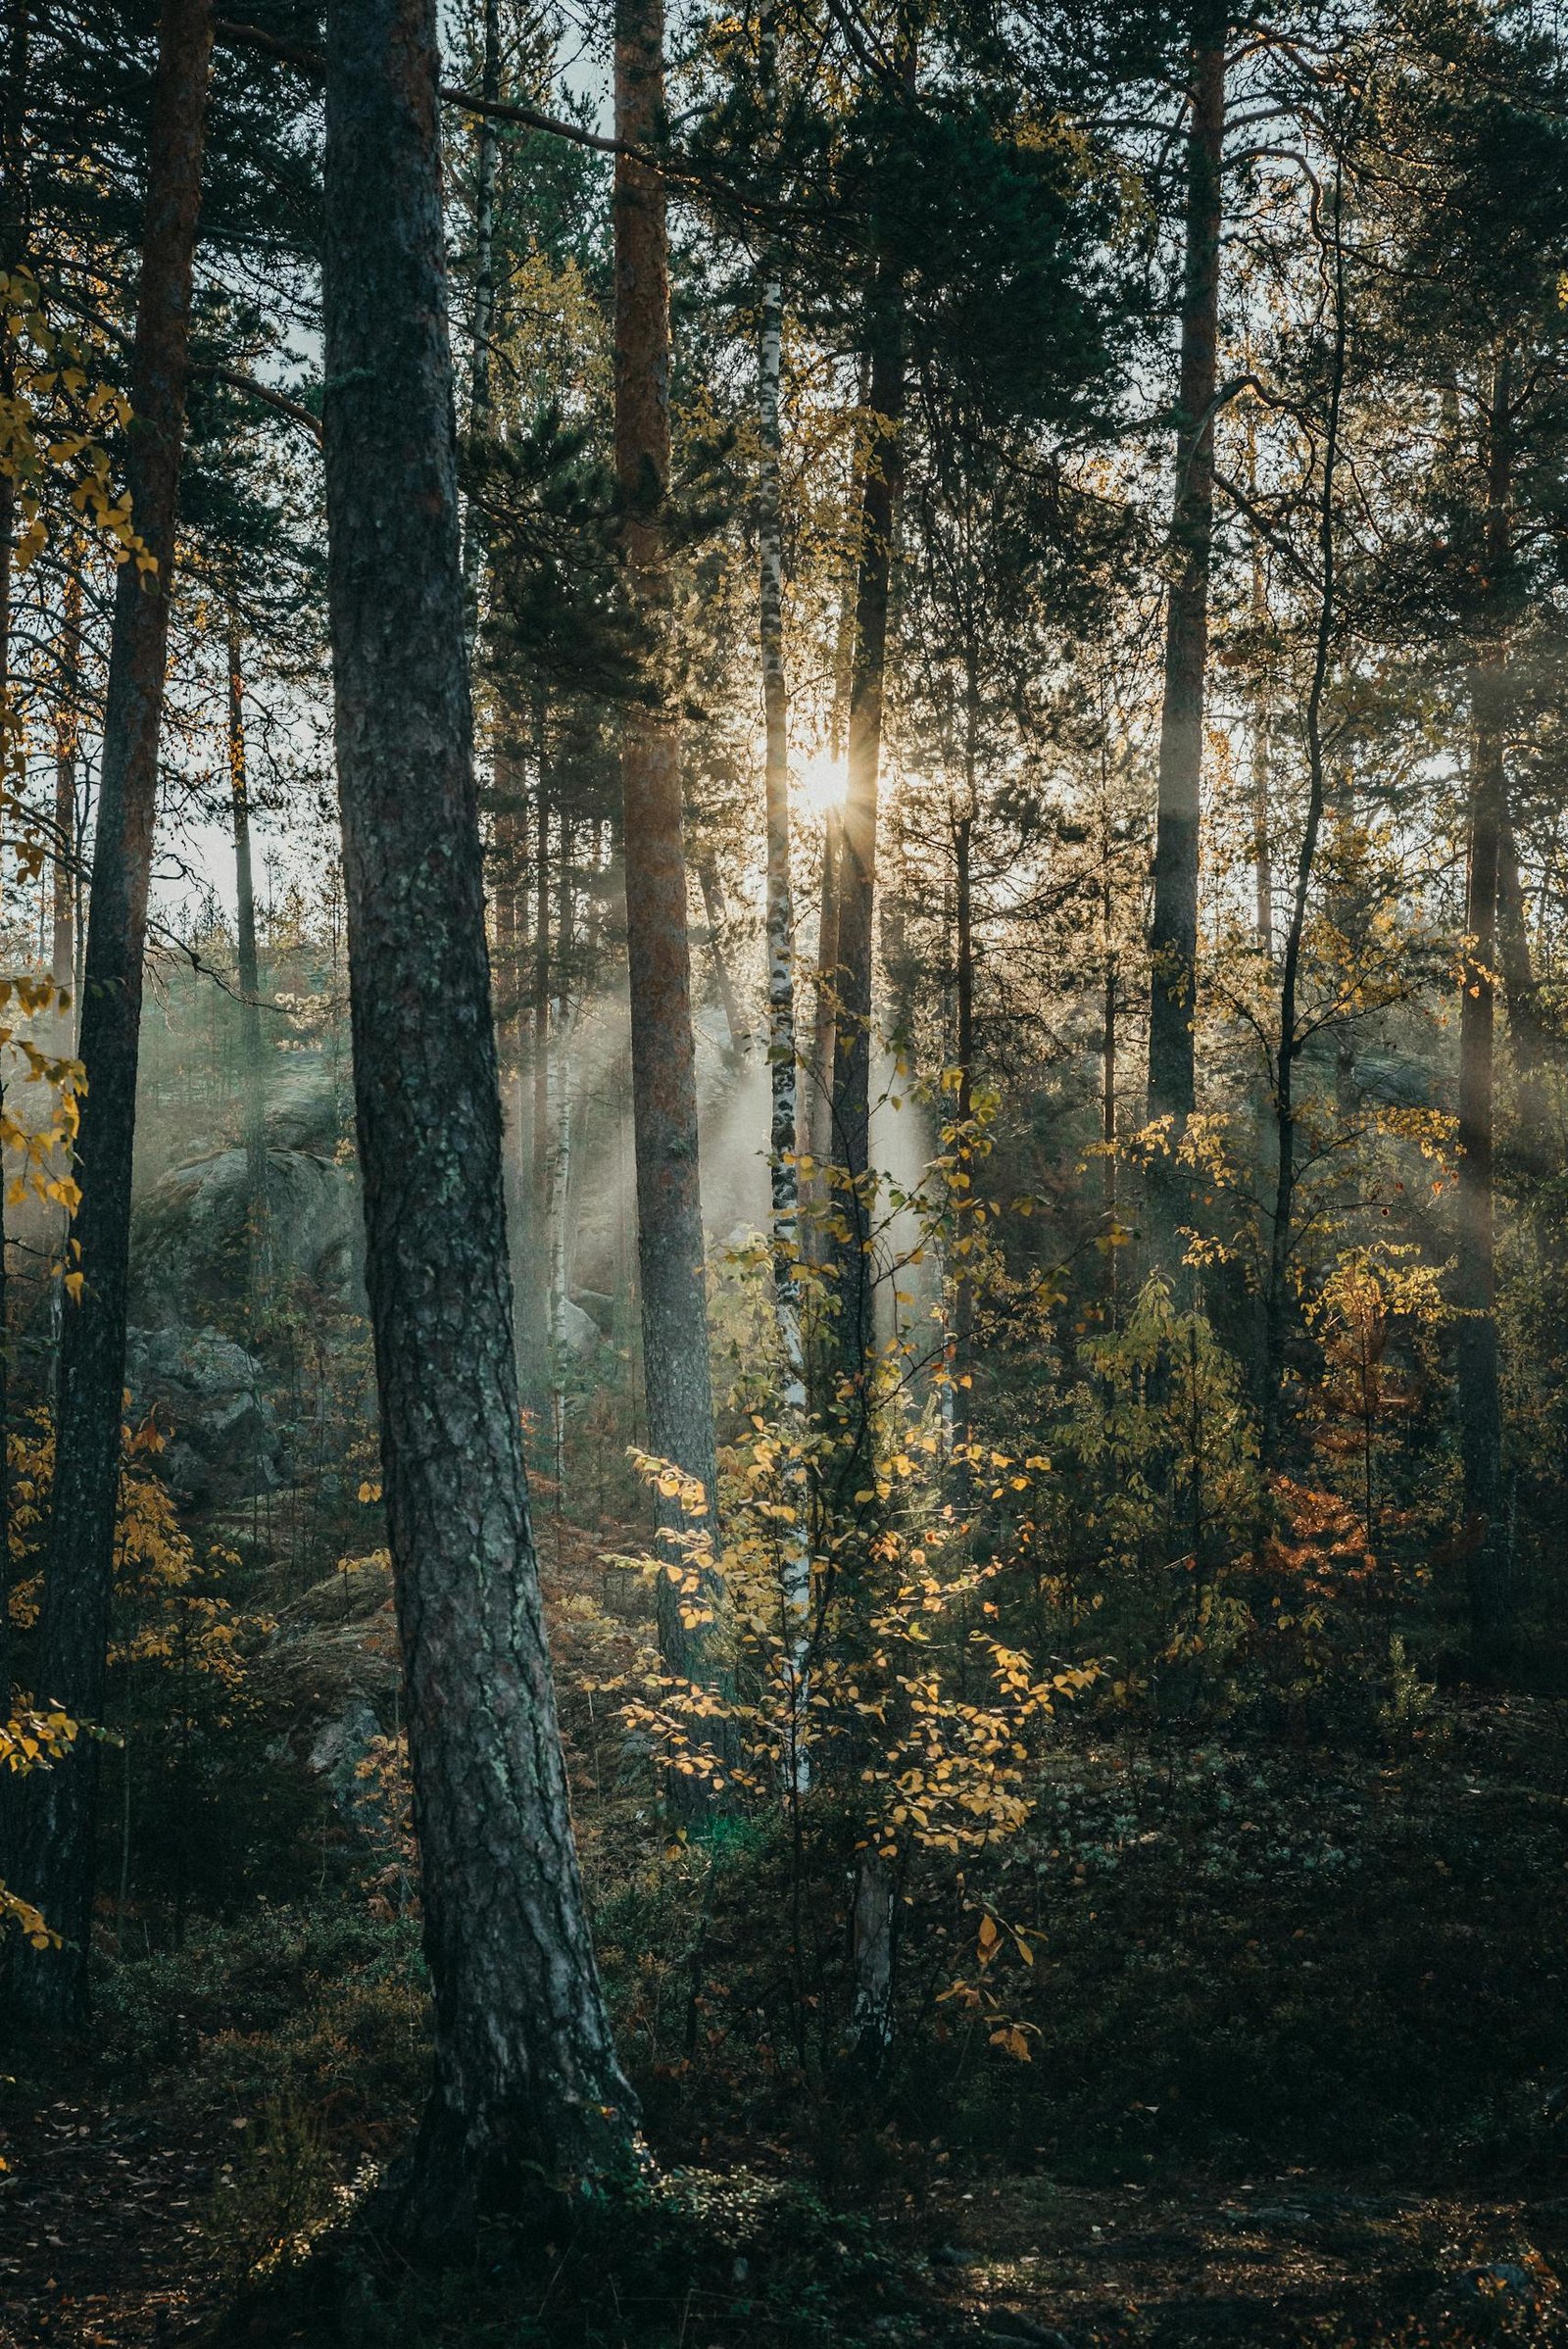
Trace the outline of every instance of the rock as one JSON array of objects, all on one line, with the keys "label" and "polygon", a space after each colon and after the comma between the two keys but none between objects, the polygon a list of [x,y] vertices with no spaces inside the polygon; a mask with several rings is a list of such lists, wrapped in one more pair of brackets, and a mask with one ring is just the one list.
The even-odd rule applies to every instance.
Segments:
[{"label": "rock", "polygon": [[352,1815],[368,1797],[358,1770],[375,1737],[390,1733],[397,1719],[400,1670],[390,1564],[384,1553],[354,1561],[311,1589],[282,1613],[271,1640],[253,1666],[253,1688],[277,1727],[270,1750],[273,1759],[290,1758],[312,1777],[325,1782],[341,1808]]},{"label": "rock", "polygon": [[[197,1318],[233,1294],[245,1257],[249,1196],[248,1165],[242,1148],[211,1147],[168,1170],[136,1203],[133,1262],[139,1309],[146,1318]],[[363,1280],[362,1218],[352,1167],[339,1161],[325,1132],[317,1148],[307,1143],[321,1121],[305,1096],[293,1115],[269,1116],[267,1181],[270,1248],[275,1280],[281,1288],[301,1282],[348,1303],[357,1301]]]},{"label": "rock", "polygon": [[1542,2281],[1521,2265],[1511,2261],[1494,2261],[1481,2264],[1467,2271],[1457,2279],[1454,2289],[1460,2298],[1471,2304],[1494,2305],[1500,2303],[1513,2305],[1542,2298]]},{"label": "rock", "polygon": [[561,1340],[568,1352],[580,1359],[592,1356],[604,1341],[598,1323],[578,1304],[568,1297],[562,1299],[559,1307]]},{"label": "rock", "polygon": [[241,1346],[212,1327],[191,1330],[172,1325],[156,1330],[127,1330],[126,1380],[134,1418],[155,1411],[170,1442],[164,1464],[172,1490],[184,1502],[219,1503],[276,1489],[284,1480],[286,1463],[272,1406],[263,1391],[263,1366]]},{"label": "rock", "polygon": [[614,1296],[592,1290],[578,1289],[573,1301],[591,1317],[602,1337],[608,1340],[614,1334],[615,1300]]}]

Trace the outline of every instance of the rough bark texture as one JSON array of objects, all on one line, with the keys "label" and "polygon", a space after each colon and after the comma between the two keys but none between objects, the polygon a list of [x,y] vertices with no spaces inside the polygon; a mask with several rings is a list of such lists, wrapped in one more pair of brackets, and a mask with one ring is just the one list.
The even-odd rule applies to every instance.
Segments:
[{"label": "rough bark texture", "polygon": [[324,442],[336,721],[368,1284],[380,1395],[383,1477],[406,1677],[408,1732],[435,2018],[435,2076],[406,2201],[406,2239],[434,2251],[467,2235],[475,2210],[625,2164],[633,2144],[634,2105],[615,2059],[591,1948],[572,1835],[524,1479],[505,1242],[500,1115],[465,639],[452,386],[443,261],[434,0],[333,0],[327,11]]},{"label": "rough bark texture", "polygon": [[[164,0],[150,128],[150,157],[130,396],[134,421],[127,437],[126,475],[135,525],[158,569],[144,578],[130,563],[120,570],[114,613],[78,1047],[87,1079],[77,1151],[81,1199],[73,1233],[84,1281],[80,1303],[64,1314],[58,1378],[56,1472],[42,1613],[39,1691],[81,1720],[101,1716],[110,1610],[123,1379],[131,1176],[146,909],[155,815],[177,493],[188,367],[190,303],[212,41],[209,0]],[[29,1780],[21,1884],[67,1939],[63,1952],[23,1953],[16,1968],[18,1999],[40,2020],[74,2023],[84,2014],[97,1804],[97,1742],[79,1739],[67,1760]]]},{"label": "rough bark texture", "polygon": [[840,1370],[849,1390],[848,1415],[858,1433],[866,1417],[868,1358],[873,1345],[874,1267],[870,1250],[872,1206],[869,1155],[871,1029],[879,780],[894,532],[903,474],[901,427],[905,402],[904,294],[895,271],[882,266],[871,293],[869,404],[876,439],[866,458],[860,510],[846,800],[840,829],[835,957],[838,973],[832,1098],[832,1159],[838,1175],[834,1201],[847,1229],[837,1256]]},{"label": "rough bark texture", "polygon": [[[1188,187],[1171,557],[1174,568],[1168,591],[1153,887],[1148,1105],[1150,1120],[1169,1120],[1169,1142],[1178,1141],[1195,1103],[1195,1042],[1200,785],[1213,516],[1213,409],[1216,375],[1224,113],[1226,15],[1212,0],[1197,0],[1192,40],[1193,109],[1188,144]],[[1155,1159],[1151,1182],[1154,1250],[1170,1256],[1183,1190],[1169,1157]]]},{"label": "rough bark texture", "polygon": [[[649,1449],[701,1483],[711,1512],[716,1480],[705,1289],[697,1101],[678,728],[668,708],[634,706],[627,712],[621,759],[639,1256]],[[669,471],[669,318],[664,187],[661,176],[620,152],[614,173],[616,473],[626,506],[625,546],[629,581],[657,647],[667,631],[669,592],[662,515]],[[664,134],[662,0],[618,0],[615,30],[616,135],[632,147],[656,146]],[[660,1637],[665,1668],[691,1679],[706,1678],[705,1639],[684,1625],[672,1584],[661,1583]],[[666,1523],[683,1523],[666,1499]]]}]

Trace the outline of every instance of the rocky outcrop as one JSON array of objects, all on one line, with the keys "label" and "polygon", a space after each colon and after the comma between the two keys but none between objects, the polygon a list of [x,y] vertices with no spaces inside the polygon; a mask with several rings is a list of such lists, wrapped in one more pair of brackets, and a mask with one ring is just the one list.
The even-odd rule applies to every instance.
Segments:
[{"label": "rocky outcrop", "polygon": [[253,1686],[279,1728],[271,1750],[275,1759],[291,1759],[310,1776],[326,1784],[341,1808],[354,1813],[367,1798],[360,1768],[377,1737],[390,1734],[396,1723],[400,1669],[390,1564],[384,1552],[346,1563],[283,1610],[271,1640],[253,1668]]},{"label": "rocky outcrop", "polygon": [[[301,1285],[339,1304],[356,1304],[362,1286],[362,1216],[352,1163],[342,1153],[339,1109],[331,1073],[313,1054],[272,1082],[266,1120],[269,1243],[274,1284],[281,1293]],[[201,1321],[237,1294],[244,1281],[250,1202],[247,1158],[237,1144],[226,1141],[193,1147],[180,1163],[167,1169],[137,1200],[133,1255],[137,1309],[143,1321]]]},{"label": "rocky outcrop", "polygon": [[133,1420],[155,1412],[169,1442],[164,1470],[177,1501],[197,1508],[220,1505],[275,1489],[286,1480],[287,1462],[273,1408],[265,1392],[263,1366],[241,1346],[215,1329],[166,1326],[127,1332],[126,1378]]}]

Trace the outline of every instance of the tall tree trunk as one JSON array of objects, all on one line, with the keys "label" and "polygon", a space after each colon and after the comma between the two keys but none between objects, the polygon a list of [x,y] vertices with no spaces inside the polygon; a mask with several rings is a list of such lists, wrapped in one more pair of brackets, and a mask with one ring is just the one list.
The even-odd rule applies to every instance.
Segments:
[{"label": "tall tree trunk", "polygon": [[535,714],[537,828],[534,849],[534,933],[533,952],[530,1154],[526,1180],[531,1249],[521,1285],[524,1328],[523,1354],[531,1393],[542,1401],[548,1400],[551,1385],[549,1350],[548,1273],[550,1108],[551,891],[550,833],[552,807],[547,712],[541,696]]},{"label": "tall tree trunk", "polygon": [[[144,938],[155,816],[177,497],[188,369],[190,303],[213,31],[209,0],[164,0],[152,108],[145,220],[131,376],[126,479],[135,525],[157,568],[145,575],[130,562],[119,570],[113,624],[78,1047],[87,1081],[76,1151],[81,1198],[73,1235],[84,1288],[63,1320],[58,1378],[54,1492],[42,1606],[40,1690],[77,1719],[101,1717],[111,1602],[123,1380],[132,1166]],[[62,1951],[20,1955],[17,1995],[35,2018],[64,2025],[85,2014],[98,1788],[96,1740],[79,1738],[67,1760],[29,1781],[22,1886],[66,1938]]]},{"label": "tall tree trunk", "polygon": [[632,2148],[636,2109],[615,2058],[589,1937],[569,1813],[523,1469],[506,1251],[500,1111],[471,740],[442,233],[435,0],[331,0],[327,12],[324,446],[337,748],[347,901],[356,1094],[387,1516],[405,1669],[408,1734],[435,2020],[435,2075],[405,2203],[406,2239],[436,2251],[470,2232],[476,2211],[624,2168]]},{"label": "tall tree trunk", "polygon": [[699,860],[698,871],[708,929],[708,943],[712,963],[713,979],[724,1015],[729,1051],[737,1059],[749,1052],[751,1037],[741,1015],[724,943],[727,926],[727,909],[717,865],[710,853],[705,853]]},{"label": "tall tree trunk", "polygon": [[[22,269],[27,258],[27,177],[25,138],[25,105],[32,0],[7,0],[5,80],[0,106],[0,269],[9,275]],[[0,474],[0,782],[9,787],[9,695],[13,553],[16,523],[16,485],[11,473]],[[11,399],[16,387],[10,334],[0,337],[0,398]]]},{"label": "tall tree trunk", "polygon": [[[55,848],[52,863],[51,981],[62,998],[72,997],[74,988],[77,830],[76,789],[80,724],[79,701],[82,596],[80,540],[74,537],[68,549],[55,721]],[[69,1039],[74,1024],[64,1002],[58,1008],[62,1032]]]},{"label": "tall tree trunk", "polygon": [[[832,1096],[835,1205],[845,1232],[835,1250],[839,1407],[845,1440],[834,1479],[843,1503],[862,1485],[873,1433],[874,1272],[871,1246],[875,1184],[870,1161],[870,1082],[878,804],[895,533],[904,474],[905,290],[900,272],[885,258],[877,266],[868,305],[869,406],[875,441],[866,451],[859,519],[846,798],[839,838],[836,953],[839,973]],[[854,1995],[849,2037],[858,2061],[875,2070],[891,2038],[895,1896],[893,1873],[877,1855],[873,1836],[860,1854],[852,1918]],[[917,57],[913,40],[902,33],[904,77],[911,92]],[[864,1639],[863,1601],[856,1594],[863,1620],[851,1637]]]},{"label": "tall tree trunk", "polygon": [[233,841],[235,856],[237,974],[240,1017],[242,1132],[247,1173],[247,1287],[253,1320],[265,1311],[270,1272],[270,1213],[265,1117],[265,1080],[245,731],[242,630],[237,597],[231,588],[227,618],[227,739]]},{"label": "tall tree trunk", "polygon": [[[1471,775],[1465,955],[1461,978],[1458,1108],[1458,1205],[1456,1390],[1468,1552],[1468,1589],[1473,1653],[1484,1664],[1496,1662],[1506,1641],[1510,1614],[1509,1562],[1501,1506],[1501,1421],[1496,1316],[1494,1181],[1494,1031],[1499,862],[1506,816],[1505,751],[1508,698],[1505,640],[1497,631],[1482,647],[1472,672],[1473,746]],[[1509,367],[1504,357],[1494,369],[1488,438],[1487,567],[1490,580],[1498,581],[1509,561]]]},{"label": "tall tree trunk", "polygon": [[[1167,601],[1152,937],[1148,1106],[1150,1121],[1168,1120],[1167,1150],[1179,1142],[1194,1106],[1200,790],[1213,517],[1213,409],[1216,387],[1227,18],[1222,0],[1196,0],[1192,38],[1193,112],[1189,134],[1186,236],[1171,555],[1175,566]],[[1153,1252],[1171,1269],[1186,1188],[1172,1156],[1161,1154],[1151,1164]]]},{"label": "tall tree trunk", "polygon": [[871,289],[868,319],[869,402],[874,442],[866,454],[861,498],[849,731],[848,782],[839,838],[835,954],[838,974],[832,1099],[832,1155],[837,1178],[835,1205],[847,1235],[836,1249],[839,1366],[852,1451],[858,1455],[868,1433],[870,1362],[873,1341],[874,1273],[870,1246],[873,1205],[869,1148],[871,1030],[878,807],[893,545],[903,474],[902,422],[905,402],[904,287],[892,265],[880,264]]},{"label": "tall tree trunk", "polygon": [[577,1001],[574,967],[574,828],[564,809],[561,810],[557,887],[557,981],[551,1042],[549,1092],[553,1100],[547,1259],[552,1473],[556,1484],[558,1516],[564,1507],[565,1495],[564,1421],[565,1321],[567,1271],[567,1227],[572,1121],[572,1062]]},{"label": "tall tree trunk", "polygon": [[810,1214],[805,1248],[813,1264],[823,1264],[827,1257],[825,1218],[831,1197],[827,1170],[832,1157],[832,1092],[838,975],[838,890],[841,818],[837,809],[829,807],[824,822],[815,965],[809,1091],[804,1121],[804,1139],[812,1165],[807,1195]]},{"label": "tall tree trunk", "polygon": [[[495,117],[481,114],[478,122],[474,220],[474,250],[468,429],[475,441],[485,438],[491,427],[491,351],[496,290],[495,228],[495,196],[499,158],[499,128]],[[463,550],[466,634],[470,652],[477,632],[479,582],[485,544],[483,517],[471,501],[466,512]],[[500,0],[484,0],[481,96],[492,105],[499,99],[501,84]]]},{"label": "tall tree trunk", "polygon": [[1278,1451],[1286,1344],[1290,1325],[1290,1279],[1296,1184],[1295,1141],[1298,1119],[1294,1073],[1301,1045],[1298,1006],[1301,956],[1325,803],[1325,765],[1322,716],[1337,612],[1336,487],[1348,342],[1341,175],[1337,174],[1332,201],[1333,337],[1328,408],[1321,457],[1321,479],[1317,520],[1319,602],[1311,677],[1304,717],[1309,794],[1281,965],[1280,1021],[1274,1072],[1274,1104],[1277,1158],[1275,1196],[1264,1297],[1264,1386],[1260,1459],[1265,1469],[1274,1466]]},{"label": "tall tree trunk", "polygon": [[968,746],[965,807],[953,825],[956,931],[956,981],[957,1039],[956,1115],[958,1132],[955,1185],[956,1264],[954,1325],[951,1370],[955,1382],[953,1439],[966,1452],[960,1482],[966,1492],[968,1483],[967,1447],[972,1436],[972,1395],[975,1291],[972,1258],[976,1228],[972,1212],[974,1157],[972,1146],[974,1025],[973,1005],[974,978],[971,854],[974,813],[973,740]]},{"label": "tall tree trunk", "polygon": [[790,839],[789,708],[783,642],[782,481],[780,397],[783,296],[779,279],[769,274],[762,284],[759,338],[759,421],[761,452],[758,501],[760,640],[765,739],[766,928],[770,1108],[771,1255],[786,1442],[797,1449],[785,1472],[786,1504],[795,1514],[781,1531],[781,1585],[788,1730],[785,1771],[796,1795],[806,1792],[809,1782],[809,1752],[806,1736],[811,1591],[808,1496],[803,1458],[807,1400],[798,1264],[801,1244],[798,1152],[799,1095],[795,999],[795,926]]},{"label": "tall tree trunk", "polygon": [[1498,955],[1506,1005],[1509,1054],[1516,1084],[1515,1110],[1519,1155],[1538,1178],[1551,1172],[1554,1139],[1548,1129],[1549,1099],[1545,1081],[1547,1066],[1554,1056],[1556,1040],[1543,1009],[1541,987],[1533,966],[1527,906],[1521,877],[1517,841],[1511,817],[1505,807],[1500,831],[1497,908]]},{"label": "tall tree trunk", "polygon": [[[697,1099],[678,729],[674,711],[666,703],[627,710],[621,756],[639,1251],[649,1448],[701,1485],[710,1525],[716,1506],[716,1471],[705,1289]],[[630,584],[659,662],[669,657],[670,589],[662,512],[669,476],[669,317],[664,181],[661,176],[622,151],[615,159],[613,205],[615,286],[615,442],[617,478],[626,509],[625,551]],[[617,137],[634,147],[657,147],[664,137],[662,0],[617,0],[615,26],[615,115]],[[673,1580],[661,1579],[659,1614],[662,1655],[668,1670],[689,1680],[708,1677],[710,1640],[685,1621]],[[661,1519],[673,1532],[692,1524],[677,1501],[661,1496]],[[678,1782],[696,1795],[698,1781]]]}]

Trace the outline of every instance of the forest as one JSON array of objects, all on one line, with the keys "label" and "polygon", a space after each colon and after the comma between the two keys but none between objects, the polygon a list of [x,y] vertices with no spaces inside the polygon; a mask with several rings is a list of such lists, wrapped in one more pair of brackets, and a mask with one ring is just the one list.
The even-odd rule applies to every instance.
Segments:
[{"label": "forest", "polygon": [[1554,0],[3,0],[0,80],[0,2349],[1360,2349],[1568,2341],[1568,30]]}]

